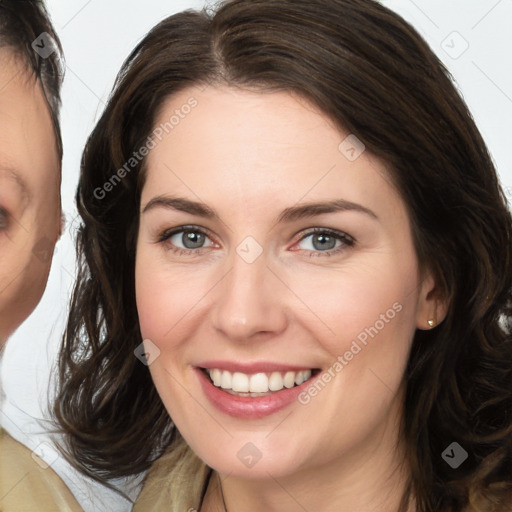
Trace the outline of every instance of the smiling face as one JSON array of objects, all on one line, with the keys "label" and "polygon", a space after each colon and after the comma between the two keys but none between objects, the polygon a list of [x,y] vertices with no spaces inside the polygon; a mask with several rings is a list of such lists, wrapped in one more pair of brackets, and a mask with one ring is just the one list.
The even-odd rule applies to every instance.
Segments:
[{"label": "smiling face", "polygon": [[396,435],[403,375],[415,328],[426,328],[433,309],[431,277],[421,278],[405,204],[391,183],[384,165],[366,151],[357,158],[348,141],[340,145],[349,134],[340,132],[314,106],[285,92],[268,94],[210,87],[206,89],[189,88],[172,97],[162,108],[156,126],[165,121],[193,96],[198,103],[148,155],[146,180],[142,193],[136,265],[136,294],[141,332],[152,359],[149,369],[166,409],[190,446],[207,464],[222,473],[241,478],[276,478],[329,467],[345,467],[353,472],[372,461],[368,453],[390,452]]},{"label": "smiling face", "polygon": [[0,55],[0,346],[32,311],[39,301],[45,288],[54,247],[59,235],[61,210],[60,201],[60,164],[53,124],[41,86],[30,76],[23,63],[8,50],[2,49]]}]

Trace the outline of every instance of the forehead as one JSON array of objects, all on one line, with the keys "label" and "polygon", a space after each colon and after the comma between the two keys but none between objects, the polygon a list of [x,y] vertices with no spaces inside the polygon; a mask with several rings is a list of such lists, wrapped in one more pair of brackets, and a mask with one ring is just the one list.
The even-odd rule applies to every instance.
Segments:
[{"label": "forehead", "polygon": [[12,180],[22,188],[29,189],[32,181],[38,177],[46,179],[48,172],[60,172],[60,163],[55,132],[48,105],[39,81],[28,69],[23,61],[9,50],[0,49],[0,179],[7,179]]},{"label": "forehead", "polygon": [[[283,91],[268,93],[241,90],[227,87],[210,87],[202,89],[190,87],[167,99],[159,111],[154,129],[170,125],[169,120],[175,116],[173,126],[150,153],[147,161],[148,179],[145,183],[154,190],[163,185],[170,189],[176,187],[188,192],[204,191],[207,184],[207,193],[222,188],[228,193],[233,192],[233,198],[256,196],[260,192],[268,195],[270,188],[278,190],[284,200],[297,202],[302,196],[313,201],[315,195],[335,194],[343,191],[348,194],[355,183],[369,195],[376,190],[375,185],[384,181],[384,185],[389,185],[390,177],[385,164],[365,150],[357,159],[349,161],[340,149],[349,133],[336,126],[330,118],[314,105],[298,95]],[[191,98],[196,106],[188,108]]]},{"label": "forehead", "polygon": [[[313,139],[310,129],[314,127],[331,132],[331,136],[338,138],[341,131],[324,112],[304,97],[291,91],[271,91],[242,89],[229,86],[211,86],[204,88],[193,86],[180,91],[165,100],[158,112],[156,126],[163,126],[171,120],[172,124],[168,139],[177,138],[185,135],[189,128],[206,139],[221,135],[221,131],[230,130],[235,138],[254,138],[254,143],[264,140],[266,147],[287,142],[295,146],[310,146]],[[299,126],[297,120],[302,122]]]}]

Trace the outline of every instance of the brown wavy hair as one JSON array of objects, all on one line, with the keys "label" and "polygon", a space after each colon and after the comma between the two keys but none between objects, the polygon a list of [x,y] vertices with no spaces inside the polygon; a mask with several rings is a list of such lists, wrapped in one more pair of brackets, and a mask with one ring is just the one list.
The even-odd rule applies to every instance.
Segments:
[{"label": "brown wavy hair", "polygon": [[[372,0],[231,0],[211,10],[187,11],[168,17],[151,30],[124,62],[103,115],[86,143],[76,199],[82,221],[77,238],[79,269],[59,362],[60,387],[53,411],[67,440],[66,453],[84,473],[98,479],[128,476],[145,470],[164,452],[182,440],[155,389],[148,369],[132,353],[141,342],[135,298],[134,265],[144,159],[105,195],[97,193],[145,142],[152,131],[159,107],[173,94],[191,85],[225,85],[259,91],[292,91],[313,102],[339,127],[356,135],[370,152],[387,162],[393,180],[407,206],[412,223],[415,246],[420,264],[432,271],[449,306],[446,320],[433,330],[416,332],[405,376],[406,394],[401,434],[406,443],[410,482],[401,506],[404,511],[410,493],[414,498],[419,512],[476,510],[510,511],[512,483],[512,219],[486,146],[448,71],[414,28],[393,12]],[[452,469],[440,455],[455,440],[470,456],[458,469]]]}]

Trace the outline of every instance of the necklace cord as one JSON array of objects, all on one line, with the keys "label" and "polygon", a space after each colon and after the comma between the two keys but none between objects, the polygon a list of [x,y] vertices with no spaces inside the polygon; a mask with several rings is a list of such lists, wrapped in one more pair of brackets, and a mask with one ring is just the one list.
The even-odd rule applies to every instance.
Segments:
[{"label": "necklace cord", "polygon": [[221,495],[223,508],[224,512],[228,512],[227,509],[227,507],[225,501],[222,485],[222,480],[221,482],[220,476],[218,476],[219,482],[220,491]]}]

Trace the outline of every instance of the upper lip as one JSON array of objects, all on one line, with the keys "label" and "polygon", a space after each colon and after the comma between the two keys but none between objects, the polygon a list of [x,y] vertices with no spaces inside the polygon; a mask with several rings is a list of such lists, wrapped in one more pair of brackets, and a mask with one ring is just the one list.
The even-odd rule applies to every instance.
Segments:
[{"label": "upper lip", "polygon": [[314,369],[315,367],[311,366],[286,364],[275,362],[265,361],[246,363],[231,361],[226,361],[216,360],[214,361],[205,361],[201,362],[196,365],[198,368],[209,369],[215,369],[226,370],[232,373],[238,372],[250,375],[250,374],[274,372],[300,371]]}]

